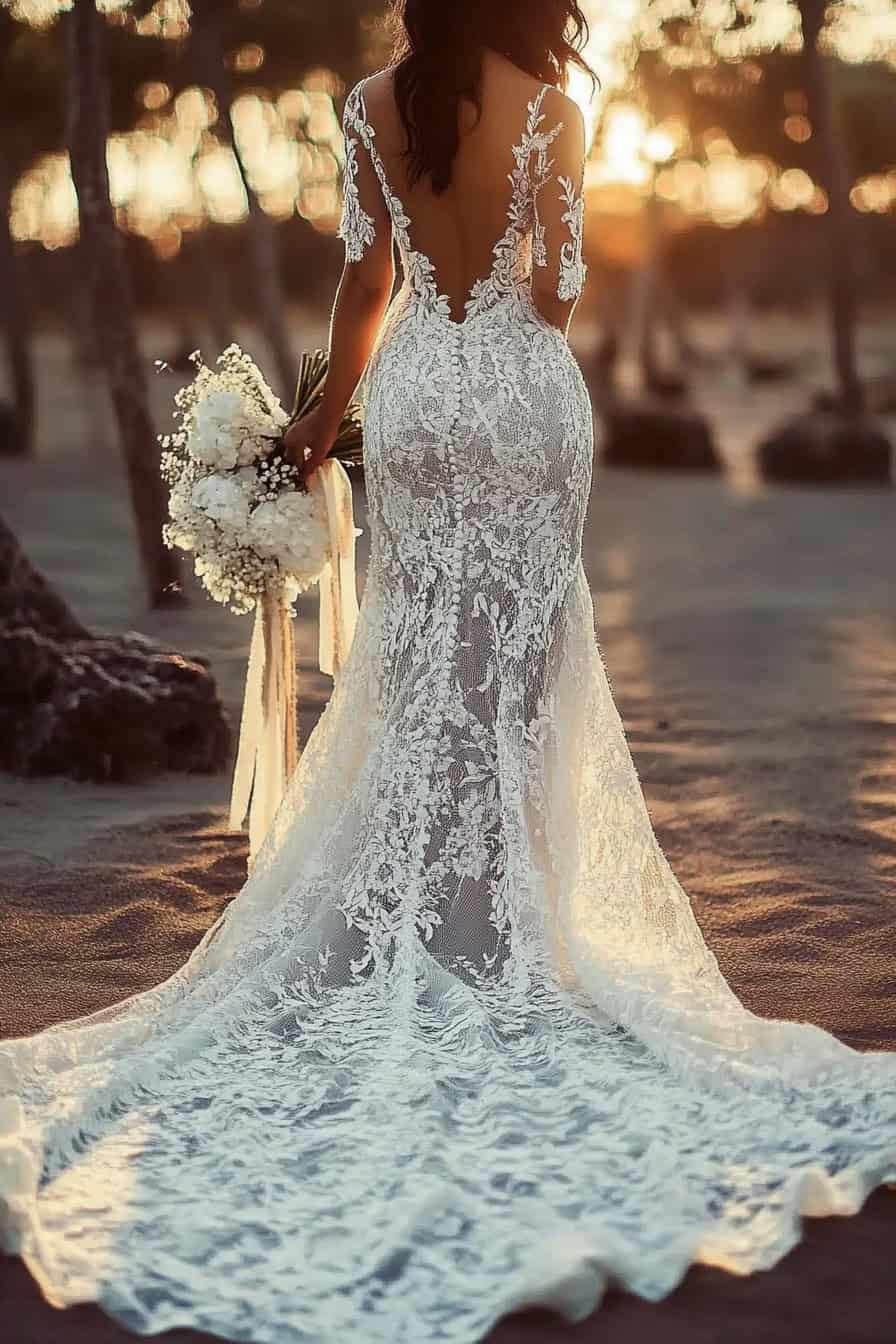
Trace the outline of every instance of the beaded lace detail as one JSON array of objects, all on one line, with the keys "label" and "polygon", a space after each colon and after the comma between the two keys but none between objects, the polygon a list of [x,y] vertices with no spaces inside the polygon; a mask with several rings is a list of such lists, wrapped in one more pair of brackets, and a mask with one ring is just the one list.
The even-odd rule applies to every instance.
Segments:
[{"label": "beaded lace detail", "polygon": [[[186,1326],[257,1344],[475,1344],[504,1313],[539,1302],[578,1320],[595,1306],[609,1280],[653,1300],[671,1291],[693,1260],[746,1272],[776,1263],[797,1239],[800,1214],[855,1213],[872,1185],[896,1177],[896,1054],[854,1052],[815,1026],[757,1019],[729,989],[654,835],[598,650],[580,543],[591,484],[592,418],[588,392],[564,337],[535,311],[529,291],[532,263],[559,256],[555,211],[540,233],[535,201],[554,188],[550,159],[558,143],[535,98],[513,160],[511,213],[489,277],[469,295],[464,322],[453,322],[428,260],[412,247],[412,222],[389,186],[358,89],[347,102],[346,254],[361,257],[383,207],[359,191],[356,154],[368,154],[388,208],[406,277],[387,314],[366,379],[365,461],[371,552],[355,643],[250,878],[181,970],[162,985],[99,1014],[0,1047],[0,1224],[5,1248],[21,1252],[56,1305],[91,1299],[143,1334]],[[568,185],[559,286],[570,294],[580,285],[581,208]]]}]

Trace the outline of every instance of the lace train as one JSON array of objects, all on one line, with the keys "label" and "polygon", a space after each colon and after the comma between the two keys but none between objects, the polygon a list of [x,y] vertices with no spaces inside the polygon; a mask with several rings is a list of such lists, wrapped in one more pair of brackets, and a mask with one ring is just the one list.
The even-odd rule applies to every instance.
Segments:
[{"label": "lace train", "polygon": [[[896,1175],[896,1057],[857,1054],[813,1026],[759,1020],[741,1007],[722,979],[652,835],[592,634],[588,586],[579,574],[567,599],[565,639],[552,689],[557,737],[545,761],[569,864],[549,896],[553,972],[508,959],[492,983],[449,973],[418,936],[397,937],[392,960],[352,973],[365,940],[334,913],[330,885],[388,853],[387,838],[367,834],[362,865],[346,814],[374,815],[390,725],[375,719],[368,657],[382,595],[369,590],[350,665],[301,761],[289,803],[289,832],[183,968],[164,985],[102,1013],[2,1047],[3,1083],[21,1091],[28,1121],[6,1153],[6,1178],[19,1159],[18,1193],[7,1195],[6,1247],[22,1254],[53,1303],[95,1300],[131,1328],[146,1333],[187,1325],[262,1344],[336,1341],[358,1332],[373,1344],[438,1339],[473,1344],[504,1312],[538,1301],[577,1319],[591,1311],[609,1281],[652,1299],[665,1295],[694,1260],[746,1272],[773,1264],[797,1241],[800,1214],[855,1213],[872,1185]],[[524,759],[510,726],[500,749],[502,781],[511,796]],[[574,818],[588,815],[591,851],[572,853]],[[625,881],[630,918],[620,923],[611,894]],[[46,1166],[40,1193],[27,1177]],[[620,827],[626,843],[601,844]]]}]

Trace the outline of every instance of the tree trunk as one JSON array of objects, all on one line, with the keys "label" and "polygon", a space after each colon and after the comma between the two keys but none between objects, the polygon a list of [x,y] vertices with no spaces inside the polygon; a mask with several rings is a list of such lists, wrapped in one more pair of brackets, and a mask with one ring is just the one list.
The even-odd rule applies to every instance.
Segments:
[{"label": "tree trunk", "polygon": [[827,224],[830,259],[829,284],[831,326],[835,367],[838,380],[841,406],[849,413],[860,414],[864,408],[864,394],[857,367],[856,340],[857,306],[856,302],[857,272],[853,230],[854,222],[850,196],[851,179],[846,146],[836,116],[827,63],[818,46],[818,39],[824,22],[825,0],[799,0],[803,37],[803,58],[808,108],[816,145],[816,173],[828,196],[829,203]]},{"label": "tree trunk", "polygon": [[78,199],[81,234],[98,344],[106,373],[126,464],[139,546],[150,601],[157,606],[183,600],[176,557],[163,545],[162,529],[167,517],[164,485],[159,473],[159,449],[148,405],[146,378],[136,334],[135,305],[124,252],[110,200],[106,156],[108,90],[104,46],[104,21],[97,11],[96,0],[76,0],[67,23],[68,135],[72,175]]},{"label": "tree trunk", "polygon": [[196,270],[205,320],[209,328],[216,357],[233,342],[233,320],[229,288],[226,273],[215,255],[214,240],[207,235],[213,231],[210,227],[205,238],[197,240],[198,244],[187,259]]},{"label": "tree trunk", "polygon": [[284,298],[280,272],[276,223],[265,213],[246,180],[245,168],[235,147],[234,151],[245,183],[249,204],[250,245],[258,296],[259,321],[266,340],[272,352],[276,366],[280,396],[286,404],[291,406],[296,383],[297,362],[289,339]]},{"label": "tree trunk", "polygon": [[632,300],[633,304],[632,322],[643,385],[650,387],[658,368],[658,298],[660,257],[661,209],[655,193],[652,189],[647,197],[644,209],[645,244],[644,254],[634,280]]},{"label": "tree trunk", "polygon": [[278,254],[276,225],[263,209],[250,183],[247,168],[237,144],[231,111],[232,86],[225,60],[223,29],[226,17],[216,5],[193,3],[192,41],[195,45],[194,62],[203,73],[203,81],[213,91],[218,107],[218,129],[224,143],[232,150],[247,197],[250,259],[256,297],[258,322],[276,364],[280,396],[291,402],[297,371],[297,364],[290,341]]},{"label": "tree trunk", "polygon": [[[187,235],[176,259],[160,263],[165,305],[171,311],[178,332],[174,352],[180,359],[194,350],[200,350],[206,363],[212,363],[234,340],[233,305],[226,258],[221,251],[221,230],[209,225],[196,235]],[[190,84],[206,87],[208,63],[201,58],[202,30],[194,23],[185,49],[178,43],[166,42],[165,58],[168,64],[168,82],[175,88]],[[152,8],[155,0],[132,0],[132,10],[137,18],[144,17]],[[203,138],[198,136],[190,162],[191,175],[196,181]]]},{"label": "tree trunk", "polygon": [[28,454],[33,450],[34,432],[35,395],[31,346],[30,316],[27,292],[20,259],[16,256],[14,243],[10,230],[11,174],[4,155],[0,152],[0,292],[3,296],[5,336],[14,407],[15,439],[12,449],[18,455]]},{"label": "tree trunk", "polygon": [[[211,339],[215,357],[231,344],[234,338],[234,328],[232,294],[227,271],[226,259],[222,252],[220,230],[212,224],[208,224],[200,236],[191,240],[193,245],[186,250],[184,260],[189,266],[192,283],[188,292],[196,292]],[[213,70],[216,53],[220,58],[220,50],[213,41],[208,51],[207,26],[194,17],[187,53],[187,61],[191,76],[198,86],[207,85]],[[195,176],[199,155],[199,143],[191,165]]]}]

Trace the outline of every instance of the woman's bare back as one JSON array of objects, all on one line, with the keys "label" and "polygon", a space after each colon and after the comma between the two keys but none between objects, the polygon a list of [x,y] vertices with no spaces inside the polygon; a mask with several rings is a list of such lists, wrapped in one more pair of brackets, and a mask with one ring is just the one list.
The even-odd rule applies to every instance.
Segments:
[{"label": "woman's bare back", "polygon": [[[364,98],[370,123],[376,128],[376,143],[391,189],[398,195],[411,221],[410,236],[414,248],[432,261],[438,292],[449,299],[452,319],[462,321],[466,301],[476,281],[486,279],[492,271],[495,247],[506,231],[512,192],[509,179],[514,166],[513,146],[517,144],[530,105],[544,86],[497,53],[487,52],[483,55],[480,116],[471,102],[462,101],[459,112],[459,146],[453,165],[451,182],[445,191],[436,195],[425,177],[411,184],[405,152],[407,141],[396,103],[392,70],[385,70],[365,81]],[[580,118],[575,105],[557,90],[549,91],[561,116]]]}]

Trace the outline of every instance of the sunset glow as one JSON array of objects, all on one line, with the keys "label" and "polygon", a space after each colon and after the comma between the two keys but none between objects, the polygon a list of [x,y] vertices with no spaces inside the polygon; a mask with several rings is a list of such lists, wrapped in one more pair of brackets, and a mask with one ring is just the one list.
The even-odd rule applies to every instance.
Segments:
[{"label": "sunset glow", "polygon": [[[655,19],[673,8],[624,0],[610,8],[586,3],[592,29],[585,54],[600,80],[596,92],[584,72],[572,70],[568,91],[583,109],[591,154],[586,173],[590,208],[629,213],[652,194],[686,218],[707,218],[722,226],[735,225],[768,209],[817,213],[827,208],[825,194],[804,170],[780,165],[760,156],[740,156],[727,137],[708,132],[696,143],[679,117],[652,124],[631,83],[635,42],[648,49],[662,41]],[[237,224],[246,218],[248,203],[236,159],[221,138],[214,101],[209,91],[193,86],[173,97],[171,87],[156,78],[139,87],[135,96],[142,111],[133,130],[110,137],[107,154],[113,202],[121,228],[149,239],[162,256],[176,254],[184,234],[200,230],[206,223]],[[263,208],[277,220],[299,215],[323,232],[334,231],[340,206],[339,183],[343,151],[336,109],[343,86],[334,71],[317,70],[299,87],[273,94],[261,87],[240,94],[233,104],[233,121],[250,180]],[[701,64],[721,57],[749,64],[748,56],[773,48],[799,46],[799,20],[789,0],[755,0],[746,26],[730,30],[731,0],[706,0],[699,11],[703,38],[681,50],[664,47],[670,64]],[[77,203],[65,152],[41,156],[21,176],[13,192],[11,222],[13,237],[52,249],[68,245],[78,237]],[[847,0],[833,8],[825,39],[841,58],[854,62],[876,59],[896,65],[896,12],[890,0]],[[158,0],[136,27],[141,34],[177,39],[189,33],[189,0]],[[851,200],[858,211],[884,213],[896,208],[896,166],[854,183]],[[10,0],[14,15],[36,25],[50,24],[67,5],[58,0]],[[260,44],[248,40],[228,55],[232,69],[264,78],[266,53]],[[804,106],[794,102],[781,123],[784,136],[798,145],[813,135]],[[102,6],[113,22],[128,23],[126,0],[107,0]]]},{"label": "sunset glow", "polygon": [[[172,240],[209,222],[237,224],[247,215],[248,203],[234,154],[213,131],[217,112],[210,92],[193,86],[172,99],[164,84],[151,84],[140,90],[143,105],[153,109],[135,131],[110,137],[107,148],[111,198],[122,227],[158,243],[167,256],[172,253]],[[319,228],[333,230],[339,211],[339,181],[343,152],[341,132],[332,96],[318,87],[288,89],[276,99],[257,93],[240,95],[232,105],[236,138],[247,163],[250,182],[267,212],[281,220],[297,213]],[[39,241],[50,249],[72,244],[78,233],[77,202],[66,153],[43,156],[20,179],[13,193],[11,216],[12,235],[20,241]]]}]

